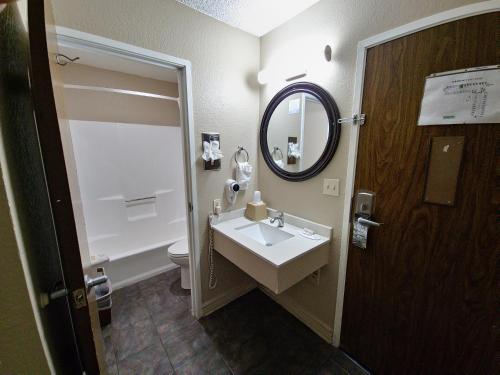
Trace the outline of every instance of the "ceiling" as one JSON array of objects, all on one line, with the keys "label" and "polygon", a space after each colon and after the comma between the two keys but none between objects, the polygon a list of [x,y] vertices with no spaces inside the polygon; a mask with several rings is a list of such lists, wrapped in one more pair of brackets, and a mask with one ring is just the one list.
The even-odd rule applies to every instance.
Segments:
[{"label": "ceiling", "polygon": [[211,17],[247,32],[260,37],[294,17],[319,1],[320,0],[176,0],[179,2]]}]

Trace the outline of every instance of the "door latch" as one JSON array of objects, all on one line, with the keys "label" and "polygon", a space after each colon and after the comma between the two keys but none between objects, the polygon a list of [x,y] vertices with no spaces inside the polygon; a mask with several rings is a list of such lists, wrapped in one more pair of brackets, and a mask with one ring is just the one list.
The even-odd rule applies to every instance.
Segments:
[{"label": "door latch", "polygon": [[[41,308],[45,308],[47,306],[53,301],[60,298],[68,296],[70,294],[66,288],[62,288],[49,293],[40,293],[39,301]],[[83,288],[75,290],[71,293],[71,302],[74,308],[78,309],[87,306],[86,291]]]},{"label": "door latch", "polygon": [[378,227],[382,224],[371,220],[374,211],[375,199],[375,193],[367,190],[359,190],[356,195],[355,200],[355,206],[353,218],[353,229],[352,244],[362,249],[366,249],[369,229],[371,227]]},{"label": "door latch", "polygon": [[75,290],[72,292],[72,303],[74,308],[77,309],[87,306],[87,303],[86,292],[84,288],[80,288]]},{"label": "door latch", "polygon": [[362,126],[360,125],[364,125],[366,116],[365,115],[365,114],[355,114],[351,117],[345,118],[341,118],[337,121],[339,125],[351,123],[356,126],[357,125]]},{"label": "door latch", "polygon": [[67,289],[63,287],[64,288],[54,290],[49,293],[41,293],[39,298],[41,299],[39,301],[41,308],[45,308],[51,301],[64,297],[68,295],[68,293]]}]

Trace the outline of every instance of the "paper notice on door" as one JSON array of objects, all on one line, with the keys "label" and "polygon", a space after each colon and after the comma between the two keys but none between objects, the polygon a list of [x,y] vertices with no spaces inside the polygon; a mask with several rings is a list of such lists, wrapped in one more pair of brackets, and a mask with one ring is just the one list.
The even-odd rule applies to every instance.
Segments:
[{"label": "paper notice on door", "polygon": [[353,228],[352,243],[353,245],[366,250],[367,244],[368,230],[368,226],[358,223],[358,221],[354,221],[353,224]]},{"label": "paper notice on door", "polygon": [[464,71],[458,71],[436,74],[427,77],[423,96],[418,124],[419,126],[430,125],[500,123],[500,65],[468,69]]}]

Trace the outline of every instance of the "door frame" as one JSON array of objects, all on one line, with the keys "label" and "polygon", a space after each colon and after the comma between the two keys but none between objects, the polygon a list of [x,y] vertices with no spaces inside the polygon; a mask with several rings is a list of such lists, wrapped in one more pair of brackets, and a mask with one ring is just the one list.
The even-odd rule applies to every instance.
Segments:
[{"label": "door frame", "polygon": [[[387,42],[439,25],[461,19],[492,12],[500,11],[500,0],[488,0],[438,13],[381,33],[358,42],[357,49],[355,81],[352,114],[361,114],[366,57],[368,49]],[[353,125],[350,130],[344,205],[341,235],[341,240],[337,294],[334,321],[333,345],[339,348],[340,342],[347,264],[350,236],[350,217],[356,170],[356,165],[358,149],[359,125]]]},{"label": "door frame", "polygon": [[191,308],[193,316],[199,319],[202,315],[200,256],[197,187],[195,143],[192,86],[191,62],[186,60],[118,41],[60,26],[56,26],[54,31],[58,41],[81,49],[94,51],[127,59],[171,69],[176,69],[178,73],[179,93],[181,108],[181,118],[183,137],[184,168],[188,221],[188,233],[190,249],[189,256],[191,287]]}]

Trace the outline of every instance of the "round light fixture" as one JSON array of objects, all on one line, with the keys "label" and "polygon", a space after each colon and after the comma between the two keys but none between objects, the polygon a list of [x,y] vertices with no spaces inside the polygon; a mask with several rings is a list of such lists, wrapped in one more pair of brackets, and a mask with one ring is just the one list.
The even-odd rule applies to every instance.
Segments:
[{"label": "round light fixture", "polygon": [[259,84],[264,85],[268,83],[269,81],[269,73],[266,69],[259,71],[257,75],[257,80]]}]

